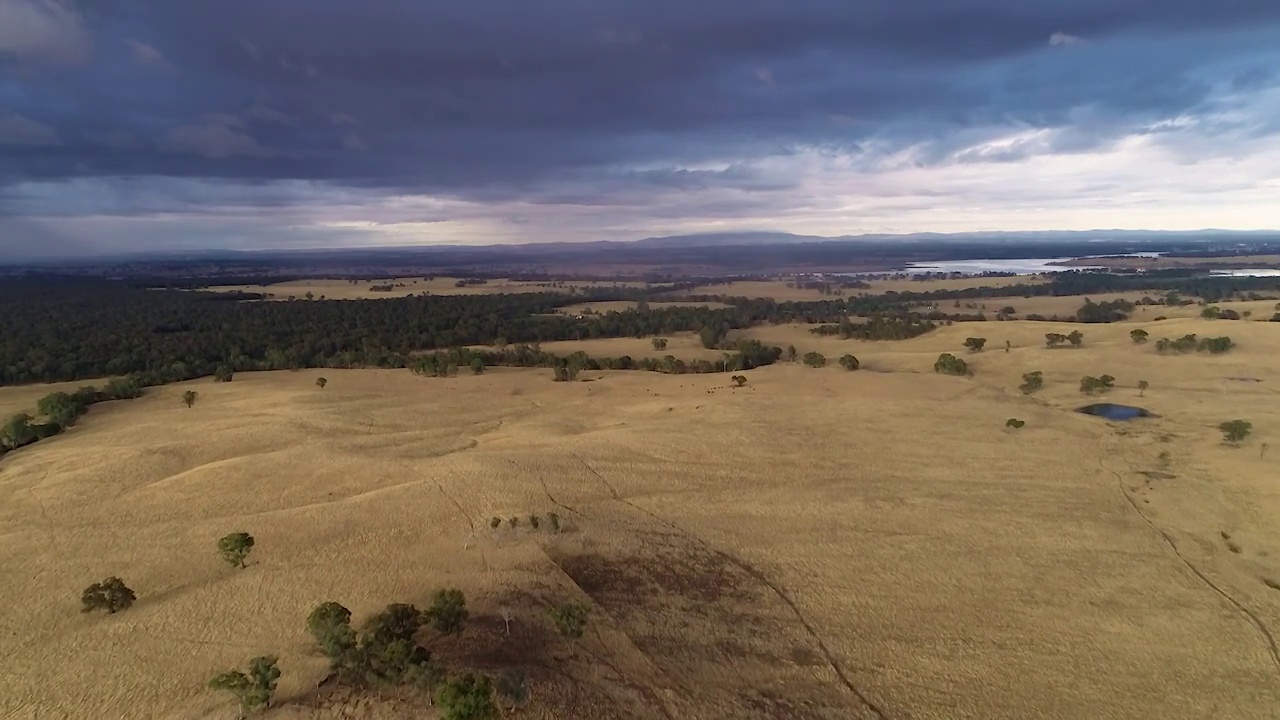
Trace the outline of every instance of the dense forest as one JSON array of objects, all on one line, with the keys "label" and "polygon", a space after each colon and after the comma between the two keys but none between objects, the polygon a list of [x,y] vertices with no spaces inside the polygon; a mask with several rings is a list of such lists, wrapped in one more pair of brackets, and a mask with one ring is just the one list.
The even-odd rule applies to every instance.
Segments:
[{"label": "dense forest", "polygon": [[[930,331],[939,322],[986,320],[985,315],[946,314],[937,308],[940,301],[982,297],[1069,295],[1124,291],[1160,291],[1155,302],[1175,304],[1182,294],[1215,301],[1236,297],[1275,297],[1280,278],[1204,277],[1177,271],[1130,275],[1084,272],[1062,272],[1047,283],[920,292],[891,292],[875,296],[834,297],[808,303],[716,296],[686,299],[726,302],[731,308],[657,307],[579,317],[554,314],[567,297],[553,292],[508,295],[420,296],[363,301],[345,300],[252,301],[252,296],[163,288],[145,288],[117,281],[49,276],[11,279],[0,285],[0,385],[138,374],[148,385],[213,374],[220,366],[234,370],[295,369],[305,367],[407,367],[416,353],[474,345],[497,345],[615,337],[647,337],[682,332],[699,332],[706,347],[722,348],[729,331],[762,324],[796,322],[833,325],[818,331],[865,339],[898,339]],[[616,288],[594,290],[573,299],[587,302],[670,297],[671,286],[649,290]],[[1105,321],[1121,317],[1126,307],[1089,305],[1084,320]],[[850,324],[850,315],[870,318],[866,325]]]}]

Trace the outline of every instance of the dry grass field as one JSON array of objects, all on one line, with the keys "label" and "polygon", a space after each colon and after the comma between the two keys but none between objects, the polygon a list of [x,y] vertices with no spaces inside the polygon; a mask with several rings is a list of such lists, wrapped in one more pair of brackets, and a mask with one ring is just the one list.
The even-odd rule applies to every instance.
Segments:
[{"label": "dry grass field", "polygon": [[[263,293],[271,301],[283,301],[293,297],[301,300],[309,291],[316,298],[353,300],[358,299],[380,299],[418,295],[425,293],[436,295],[473,295],[554,292],[568,293],[575,289],[626,287],[644,287],[646,283],[627,281],[591,281],[561,280],[541,282],[493,279],[482,285],[457,286],[458,278],[438,276],[429,281],[422,277],[404,277],[375,280],[352,280],[335,278],[316,278],[261,285],[212,286],[205,291]],[[369,287],[389,284],[394,287],[391,291],[371,291]]]},{"label": "dry grass field", "polygon": [[[939,351],[957,352],[975,326],[958,324],[909,341],[880,343],[814,337],[802,326],[762,327],[751,334],[834,357],[852,351],[868,371],[781,364],[747,372],[748,386],[731,390],[727,377],[623,372],[583,373],[588,382],[553,383],[545,370],[500,370],[448,379],[418,378],[405,371],[315,371],[238,374],[233,383],[194,382],[153,389],[141,399],[96,405],[73,430],[0,459],[0,556],[8,591],[1,619],[0,716],[7,718],[235,718],[234,702],[205,688],[208,678],[261,653],[278,653],[284,674],[271,718],[435,718],[437,712],[400,696],[354,699],[315,689],[326,668],[306,633],[304,617],[318,601],[338,599],[361,619],[391,601],[427,605],[434,589],[453,585],[466,591],[473,617],[462,636],[427,643],[446,664],[492,670],[518,663],[528,667],[532,698],[523,718],[1022,720],[1033,718],[1275,718],[1280,707],[1280,664],[1272,634],[1280,622],[1280,556],[1280,487],[1265,444],[1280,436],[1280,333],[1263,323],[1172,319],[1087,326],[1010,322],[983,325],[991,350],[970,356],[973,378],[936,376],[930,369]],[[1076,413],[1079,377],[1105,373],[1119,380],[1107,400],[1140,403],[1160,416],[1119,424]],[[1162,336],[1230,334],[1240,346],[1228,355],[1164,357],[1127,339],[1136,325]],[[80,589],[114,573],[139,592],[136,606],[112,617],[78,612]],[[591,629],[575,648],[552,634],[543,608],[562,598],[592,603]],[[554,511],[569,521],[568,532],[489,530],[487,518]],[[247,569],[235,570],[216,557],[214,540],[239,529],[258,538]],[[1223,445],[1217,423],[1238,417],[1253,421],[1255,434],[1238,449]],[[1044,349],[1042,333],[1080,328],[1087,336],[1081,349]],[[47,387],[0,389],[0,408],[33,404]],[[1015,390],[1022,372],[1043,370],[1047,388],[1030,398]],[[497,613],[503,603],[517,608],[509,638]],[[190,387],[201,393],[191,410],[178,399]],[[1004,429],[1010,416],[1028,422],[1021,431]]]}]

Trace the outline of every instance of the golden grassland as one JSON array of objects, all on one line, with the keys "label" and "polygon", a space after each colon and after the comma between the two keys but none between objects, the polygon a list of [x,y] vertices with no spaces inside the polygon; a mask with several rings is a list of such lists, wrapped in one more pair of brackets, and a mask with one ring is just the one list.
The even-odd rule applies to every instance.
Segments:
[{"label": "golden grassland", "polygon": [[1280,264],[1280,255],[1251,255],[1247,256],[1181,257],[1125,257],[1103,258],[1077,258],[1060,263],[1065,266],[1092,266],[1096,267],[1156,269],[1220,266],[1242,267],[1255,266],[1272,266]]},{"label": "golden grassland", "polygon": [[[813,337],[804,326],[759,327],[748,334],[807,351],[859,356],[866,372],[783,364],[746,372],[748,385],[732,390],[726,376],[587,371],[584,382],[553,383],[547,370],[503,370],[439,380],[380,370],[243,373],[227,385],[205,380],[152,389],[142,399],[95,405],[76,428],[0,459],[0,563],[7,581],[0,717],[234,718],[234,702],[205,688],[208,678],[257,654],[278,653],[284,674],[272,718],[433,718],[437,711],[403,696],[359,699],[315,690],[326,666],[306,635],[304,616],[320,600],[338,599],[362,618],[391,601],[427,604],[434,589],[453,585],[465,590],[474,616],[461,638],[426,641],[443,663],[492,671],[514,663],[528,666],[532,698],[519,717],[550,718],[1267,718],[1280,706],[1280,665],[1270,633],[1280,625],[1280,594],[1262,581],[1280,579],[1280,491],[1267,443],[1280,436],[1280,335],[1267,323],[1175,319],[1098,325],[1015,322],[955,325],[902,343]],[[1107,400],[1142,404],[1160,417],[1120,424],[1078,414],[1080,376],[1106,373],[1118,379]],[[1240,346],[1228,355],[1166,357],[1128,340],[1134,326],[1159,336],[1230,334]],[[112,617],[77,612],[81,588],[114,573],[140,594],[135,607]],[[592,603],[592,629],[576,648],[550,635],[542,607],[561,598]],[[565,534],[488,529],[487,518],[553,511],[572,524]],[[990,350],[966,355],[973,378],[936,376],[931,363],[975,333],[986,335]],[[248,569],[229,568],[213,552],[216,538],[240,529],[258,538]],[[1217,423],[1239,417],[1254,422],[1254,434],[1239,449],[1223,445]],[[1043,333],[1083,330],[1083,348],[1046,350]],[[1047,388],[1030,398],[1015,390],[1023,372],[1043,370]],[[32,403],[40,391],[0,389],[0,408]],[[518,608],[509,639],[497,614],[503,603]],[[179,396],[194,387],[201,398],[188,410]],[[1010,416],[1027,421],[1020,432],[1003,428]]]},{"label": "golden grassland", "polygon": [[[622,287],[645,287],[646,283],[634,281],[583,281],[579,280],[523,281],[507,279],[492,279],[481,285],[466,285],[459,288],[456,284],[460,278],[438,277],[429,280],[419,276],[355,281],[338,278],[314,278],[259,285],[212,286],[204,289],[208,291],[227,292],[264,293],[268,300],[283,301],[290,298],[301,299],[309,292],[316,298],[353,300],[358,299],[380,299],[411,296],[426,293],[437,295],[475,295],[556,292],[568,294],[574,290]],[[370,286],[393,284],[392,291],[371,291]]]},{"label": "golden grassland", "polygon": [[[1084,303],[1086,296],[1043,296],[1020,297],[993,297],[960,299],[960,307],[956,309],[954,300],[941,301],[937,304],[942,312],[955,313],[968,313],[980,311],[992,318],[1003,307],[1012,307],[1017,311],[1014,318],[1024,318],[1032,313],[1047,317],[1058,316],[1063,319],[1074,316]],[[1138,305],[1131,314],[1130,321],[1137,322],[1149,321],[1157,317],[1176,318],[1199,318],[1205,307],[1198,304],[1180,306],[1148,305]],[[1219,308],[1251,313],[1251,320],[1269,320],[1277,311],[1277,300],[1271,300],[1218,302],[1211,304]],[[1089,300],[1098,303],[1123,299],[1135,303],[1144,297],[1157,297],[1164,294],[1155,292],[1125,292],[1121,293],[1098,293],[1087,296]]]}]

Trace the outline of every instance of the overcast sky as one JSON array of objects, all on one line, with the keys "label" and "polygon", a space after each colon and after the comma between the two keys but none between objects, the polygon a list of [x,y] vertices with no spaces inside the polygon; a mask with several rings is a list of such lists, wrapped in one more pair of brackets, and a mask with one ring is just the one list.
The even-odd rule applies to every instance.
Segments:
[{"label": "overcast sky", "polygon": [[297,247],[628,239],[673,233],[758,229],[827,235],[885,232],[1120,228],[1280,228],[1280,0],[291,0],[0,0],[0,248],[8,257],[122,250]]}]

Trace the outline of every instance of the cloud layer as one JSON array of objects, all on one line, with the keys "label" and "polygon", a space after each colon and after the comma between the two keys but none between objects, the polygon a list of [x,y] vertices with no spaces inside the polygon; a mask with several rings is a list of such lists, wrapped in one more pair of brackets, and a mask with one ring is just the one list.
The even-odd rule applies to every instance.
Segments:
[{"label": "cloud layer", "polygon": [[891,231],[1113,227],[1280,227],[1280,48],[1280,4],[1270,0],[1076,0],[867,0],[742,0],[476,1],[321,0],[303,5],[283,0],[0,0],[0,244],[9,255],[55,246],[145,249],[620,239],[687,231],[762,228],[821,234]]}]

